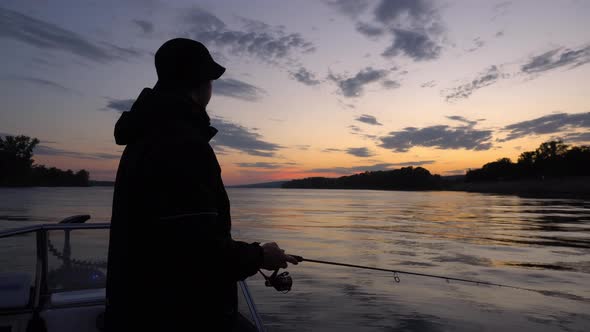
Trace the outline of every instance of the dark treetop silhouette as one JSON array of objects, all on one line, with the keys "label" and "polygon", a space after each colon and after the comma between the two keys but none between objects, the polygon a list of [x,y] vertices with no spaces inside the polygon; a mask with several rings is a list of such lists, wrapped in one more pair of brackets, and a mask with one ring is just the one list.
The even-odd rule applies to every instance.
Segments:
[{"label": "dark treetop silhouette", "polygon": [[117,144],[126,146],[120,161],[115,187],[110,235],[106,320],[109,331],[175,331],[195,329],[203,325],[212,330],[230,330],[237,316],[237,293],[236,282],[255,274],[260,268],[275,269],[287,267],[287,261],[296,263],[295,259],[287,255],[274,243],[261,246],[233,240],[231,236],[230,204],[221,176],[221,170],[209,140],[218,132],[211,125],[205,108],[211,97],[211,81],[220,77],[225,69],[213,61],[208,51],[201,43],[187,39],[173,39],[163,44],[154,56],[159,80],[152,90],[145,87],[129,111],[122,114],[114,129]]},{"label": "dark treetop silhouette", "polygon": [[494,162],[487,163],[480,169],[469,170],[466,175],[466,181],[470,182],[489,181],[512,180],[539,178],[573,176],[586,176],[590,175],[590,146],[570,146],[560,141],[550,141],[542,144],[534,151],[523,152],[519,157],[517,163],[513,163],[509,158],[502,158]]},{"label": "dark treetop silhouette", "polygon": [[48,168],[43,165],[35,165],[32,158],[34,149],[39,142],[38,138],[32,138],[24,135],[12,136],[8,135],[4,137],[0,137],[0,186],[89,186],[89,173],[85,170],[81,170],[75,173],[71,170],[64,171],[54,167]]}]

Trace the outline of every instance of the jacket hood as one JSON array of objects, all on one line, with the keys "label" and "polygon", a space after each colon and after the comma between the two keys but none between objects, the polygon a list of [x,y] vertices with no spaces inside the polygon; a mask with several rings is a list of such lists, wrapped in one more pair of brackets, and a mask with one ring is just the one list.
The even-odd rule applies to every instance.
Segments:
[{"label": "jacket hood", "polygon": [[130,110],[122,113],[115,126],[114,134],[117,145],[126,145],[142,139],[150,137],[153,138],[162,135],[171,135],[176,133],[183,128],[194,131],[202,136],[208,141],[217,133],[216,129],[210,126],[210,119],[205,109],[199,110],[194,109],[198,107],[187,97],[164,91],[159,91],[156,89],[144,88],[132,106]]}]

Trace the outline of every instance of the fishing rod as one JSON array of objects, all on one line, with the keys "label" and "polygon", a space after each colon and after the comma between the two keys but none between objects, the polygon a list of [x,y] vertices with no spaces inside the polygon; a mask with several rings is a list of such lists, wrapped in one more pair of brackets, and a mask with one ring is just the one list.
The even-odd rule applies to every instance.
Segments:
[{"label": "fishing rod", "polygon": [[[393,273],[393,277],[396,283],[402,282],[399,276],[401,274],[440,279],[448,281],[455,281],[480,285],[494,286],[533,292],[546,295],[549,292],[535,289],[509,285],[483,281],[453,277],[416,272],[393,269],[382,268],[359,265],[312,259],[305,258],[301,256],[289,254],[299,262],[307,262],[319,264],[339,266],[359,269],[379,271]],[[266,276],[261,270],[260,272],[266,281],[265,284],[269,287],[274,287],[275,289],[284,293],[290,291],[292,284],[292,279],[286,271],[278,275],[278,269],[270,276]]]}]

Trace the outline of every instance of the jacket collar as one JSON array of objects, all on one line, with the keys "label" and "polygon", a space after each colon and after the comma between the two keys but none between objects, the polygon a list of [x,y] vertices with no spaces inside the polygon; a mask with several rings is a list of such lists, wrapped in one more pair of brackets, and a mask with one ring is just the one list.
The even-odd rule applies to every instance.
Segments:
[{"label": "jacket collar", "polygon": [[210,118],[205,108],[197,104],[189,97],[185,94],[163,88],[157,84],[153,89],[154,93],[162,96],[166,100],[172,100],[175,105],[175,109],[170,116],[174,116],[179,121],[187,123],[192,127],[197,130],[201,137],[209,141],[218,133],[218,130],[212,126]]}]

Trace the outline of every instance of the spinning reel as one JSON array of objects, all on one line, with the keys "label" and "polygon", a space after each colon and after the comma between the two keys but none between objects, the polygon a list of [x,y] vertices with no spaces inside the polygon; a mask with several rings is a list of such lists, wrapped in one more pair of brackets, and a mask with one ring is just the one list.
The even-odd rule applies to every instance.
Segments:
[{"label": "spinning reel", "polygon": [[281,272],[283,273],[278,274],[279,268],[273,272],[273,274],[269,276],[265,275],[260,269],[259,271],[265,279],[265,286],[270,287],[274,287],[278,291],[284,294],[289,292],[292,287],[293,281],[291,277],[287,271]]}]

